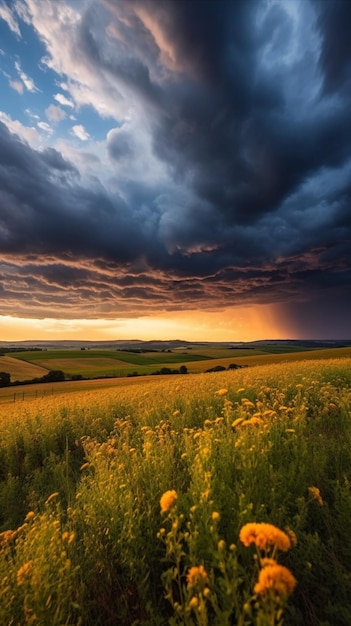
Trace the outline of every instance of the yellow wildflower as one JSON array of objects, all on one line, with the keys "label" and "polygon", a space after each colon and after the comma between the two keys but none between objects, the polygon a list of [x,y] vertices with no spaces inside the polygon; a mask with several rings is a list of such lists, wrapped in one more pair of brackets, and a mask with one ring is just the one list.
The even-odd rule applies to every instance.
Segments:
[{"label": "yellow wildflower", "polygon": [[238,418],[235,420],[234,421],[231,426],[235,429],[237,427],[244,421],[244,418],[240,417],[242,418]]},{"label": "yellow wildflower", "polygon": [[189,607],[192,608],[196,608],[198,605],[198,599],[195,595],[194,597],[192,597],[189,603]]},{"label": "yellow wildflower", "polygon": [[10,530],[6,530],[0,533],[0,547],[4,547],[5,546],[16,538],[17,534],[17,531]]},{"label": "yellow wildflower", "polygon": [[194,587],[198,585],[203,586],[209,583],[208,575],[203,565],[198,566],[194,566],[189,569],[187,575],[187,584],[188,588]]},{"label": "yellow wildflower", "polygon": [[294,531],[288,527],[286,527],[285,530],[291,541],[292,546],[296,546],[298,542],[297,537]]},{"label": "yellow wildflower", "polygon": [[313,486],[311,487],[309,487],[308,490],[313,499],[315,499],[321,507],[322,506],[324,505],[323,500],[321,496],[320,491],[317,487]]},{"label": "yellow wildflower", "polygon": [[224,551],[226,547],[226,544],[224,540],[223,539],[218,541],[217,547],[220,552]]},{"label": "yellow wildflower", "polygon": [[287,598],[293,591],[296,585],[296,580],[288,568],[278,564],[270,564],[260,570],[258,581],[254,588],[254,592],[258,595],[262,595],[271,592],[276,594],[283,599]]},{"label": "yellow wildflower", "polygon": [[35,517],[35,513],[33,511],[29,511],[26,516],[25,518],[25,522],[27,522],[31,520]]},{"label": "yellow wildflower", "polygon": [[174,505],[176,500],[178,497],[177,492],[174,490],[168,490],[161,496],[160,501],[161,512],[163,513],[169,511],[170,508]]},{"label": "yellow wildflower", "polygon": [[215,511],[213,511],[212,514],[212,520],[216,521],[220,519],[220,516],[219,512]]},{"label": "yellow wildflower", "polygon": [[263,422],[262,418],[257,417],[253,417],[247,420],[242,423],[242,426],[255,426],[262,425],[264,424],[264,420]]},{"label": "yellow wildflower", "polygon": [[218,396],[223,396],[227,394],[228,393],[228,389],[224,388],[222,388],[217,391],[216,391],[215,395]]},{"label": "yellow wildflower", "polygon": [[243,398],[241,401],[243,406],[247,408],[255,408],[255,406],[253,402],[246,398]]},{"label": "yellow wildflower", "polygon": [[21,566],[17,572],[17,582],[18,586],[22,586],[26,581],[27,575],[31,568],[32,562],[33,561],[29,561],[25,563],[25,564]]},{"label": "yellow wildflower", "polygon": [[59,496],[59,492],[55,492],[51,494],[46,501],[46,504],[49,504],[50,503]]},{"label": "yellow wildflower", "polygon": [[246,547],[253,543],[261,550],[266,550],[269,546],[273,546],[283,551],[287,551],[291,546],[291,541],[288,535],[273,525],[268,523],[248,523],[241,528],[239,535],[241,541]]}]

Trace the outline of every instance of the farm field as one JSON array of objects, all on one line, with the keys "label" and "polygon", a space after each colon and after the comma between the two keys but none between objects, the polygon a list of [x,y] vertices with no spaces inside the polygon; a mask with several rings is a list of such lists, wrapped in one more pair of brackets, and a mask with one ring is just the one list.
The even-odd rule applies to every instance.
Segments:
[{"label": "farm field", "polygon": [[19,380],[19,381],[31,379],[37,377],[41,377],[47,373],[47,369],[44,367],[31,362],[27,362],[10,356],[0,356],[0,371],[2,371],[10,373],[12,381]]},{"label": "farm field", "polygon": [[110,624],[156,626],[176,625],[301,626],[345,626],[351,623],[351,536],[348,529],[351,512],[351,357],[292,361],[217,373],[179,376],[115,379],[113,388],[103,386],[112,381],[101,380],[60,383],[61,389],[84,383],[89,389],[0,405],[0,624],[95,626]]},{"label": "farm field", "polygon": [[[182,350],[176,349],[171,352],[149,352],[143,353],[106,350],[56,350],[16,352],[11,358],[16,361],[38,366],[47,370],[62,370],[68,378],[79,374],[87,378],[95,378],[101,376],[117,377],[130,375],[134,373],[141,375],[148,375],[163,367],[176,369],[185,364],[190,373],[200,373],[219,365],[226,368],[232,363],[248,366],[305,359],[328,358],[346,356],[351,356],[351,346],[342,348],[300,350],[286,348],[287,352],[276,352],[276,346],[272,346],[273,353],[269,353],[265,350],[251,349],[196,348],[196,350]],[[26,380],[24,375],[17,380]],[[12,375],[11,379],[16,380]]]},{"label": "farm field", "polygon": [[105,350],[54,350],[50,351],[35,351],[17,352],[14,357],[25,362],[39,365],[47,369],[63,370],[67,377],[81,373],[84,377],[111,376],[125,376],[135,371],[139,374],[148,374],[160,367],[176,368],[185,362],[208,360],[207,356],[199,354],[156,352],[143,353]]}]

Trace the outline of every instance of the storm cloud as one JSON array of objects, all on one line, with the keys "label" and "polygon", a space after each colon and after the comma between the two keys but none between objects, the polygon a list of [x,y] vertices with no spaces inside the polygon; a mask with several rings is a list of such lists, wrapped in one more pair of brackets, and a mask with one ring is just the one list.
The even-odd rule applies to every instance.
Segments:
[{"label": "storm cloud", "polygon": [[[56,316],[115,317],[159,310],[210,309],[246,304],[275,303],[289,315],[300,334],[305,314],[310,329],[313,317],[329,302],[317,333],[326,333],[329,313],[342,307],[342,333],[350,329],[351,233],[351,124],[351,48],[348,26],[351,16],[349,3],[338,1],[299,0],[264,2],[241,0],[209,0],[180,2],[176,0],[101,0],[97,3],[83,2],[81,12],[69,23],[70,44],[59,63],[55,56],[63,22],[62,14],[48,11],[49,2],[41,0],[42,16],[36,14],[32,0],[23,0],[20,16],[35,28],[46,48],[46,64],[62,76],[74,106],[89,106],[115,121],[99,147],[97,168],[86,169],[58,144],[40,148],[0,121],[0,247],[2,312],[37,316],[42,308]],[[51,37],[44,31],[45,19],[55,23]]]}]

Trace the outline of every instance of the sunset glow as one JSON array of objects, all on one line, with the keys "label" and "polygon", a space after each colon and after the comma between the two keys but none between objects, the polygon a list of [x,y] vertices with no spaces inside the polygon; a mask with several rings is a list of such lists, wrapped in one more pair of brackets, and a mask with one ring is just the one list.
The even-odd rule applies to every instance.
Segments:
[{"label": "sunset glow", "polygon": [[286,338],[289,334],[287,329],[279,329],[279,323],[270,306],[258,306],[254,308],[239,308],[235,310],[225,310],[219,313],[215,312],[193,311],[160,314],[154,317],[149,316],[114,320],[99,319],[95,320],[27,319],[4,316],[0,316],[0,336],[6,341],[24,341],[34,337],[38,340],[62,340],[67,339],[104,341],[118,339],[133,339],[150,340],[154,339],[167,340],[176,338],[191,341],[217,341],[221,342],[250,341],[256,339],[265,339],[273,337],[280,339]]},{"label": "sunset glow", "polygon": [[350,222],[351,138],[350,123],[351,3],[338,0],[228,0],[224,1],[92,0],[0,0],[0,340],[163,338],[212,341],[242,341],[266,338],[342,339],[351,336],[351,227]]}]

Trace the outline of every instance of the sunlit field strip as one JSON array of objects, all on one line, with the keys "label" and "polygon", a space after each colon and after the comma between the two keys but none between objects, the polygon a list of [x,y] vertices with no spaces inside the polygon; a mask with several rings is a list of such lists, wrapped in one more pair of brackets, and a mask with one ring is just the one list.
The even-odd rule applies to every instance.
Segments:
[{"label": "sunlit field strip", "polygon": [[189,372],[203,372],[207,369],[220,365],[227,368],[231,363],[235,363],[239,365],[254,366],[259,365],[300,361],[309,360],[337,358],[344,358],[351,357],[351,346],[341,348],[321,349],[289,353],[273,354],[265,354],[252,356],[236,357],[233,353],[233,357],[220,359],[212,359],[206,362],[186,364],[188,368]]},{"label": "sunlit field strip", "polygon": [[19,381],[31,379],[36,377],[40,377],[47,374],[47,368],[34,364],[24,362],[11,356],[2,356],[0,359],[0,371],[6,372],[10,374],[12,381],[19,380]]},{"label": "sunlit field strip", "polygon": [[[16,402],[31,401],[40,398],[46,398],[53,395],[56,399],[60,396],[64,397],[68,394],[75,394],[81,392],[95,391],[113,389],[128,388],[144,384],[153,385],[160,381],[160,377],[147,375],[140,377],[116,377],[95,379],[91,379],[80,381],[71,381],[51,383],[42,383],[0,388],[0,404],[3,403],[7,404]],[[162,379],[174,378],[174,376],[163,376]]]}]

